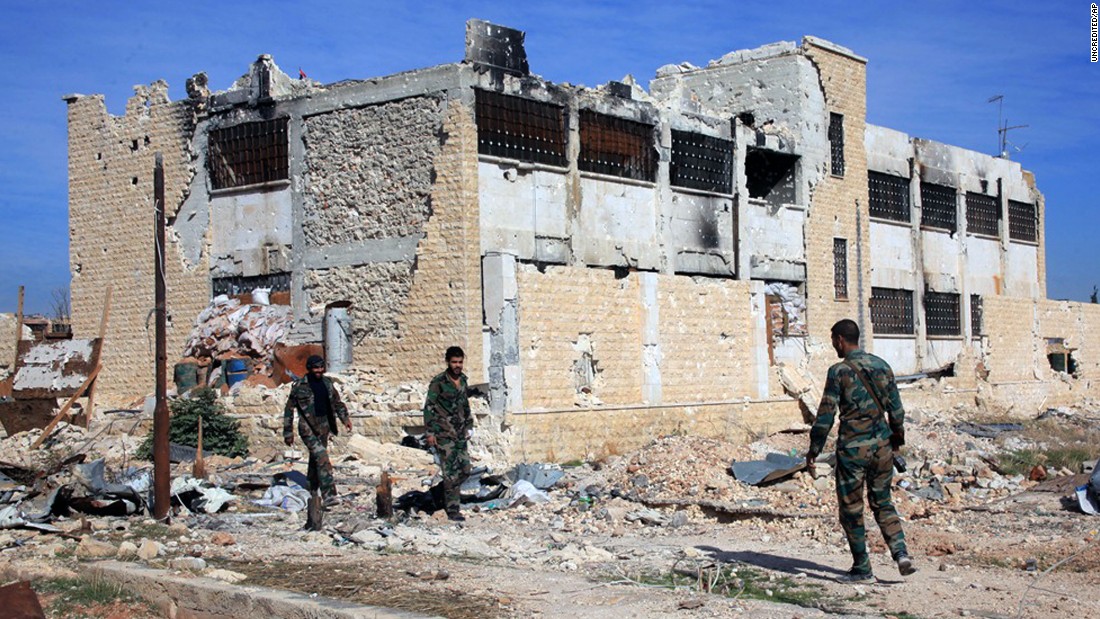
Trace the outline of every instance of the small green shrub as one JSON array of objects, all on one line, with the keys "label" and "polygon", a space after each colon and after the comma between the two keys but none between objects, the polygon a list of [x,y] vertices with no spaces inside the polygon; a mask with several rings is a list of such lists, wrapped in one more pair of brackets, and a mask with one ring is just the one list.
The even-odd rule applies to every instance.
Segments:
[{"label": "small green shrub", "polygon": [[[169,404],[170,411],[169,442],[197,448],[198,426],[198,418],[203,418],[203,450],[229,457],[244,456],[248,455],[248,438],[240,432],[239,422],[229,417],[223,404],[219,401],[217,392],[209,387],[192,391],[189,397],[174,400]],[[152,459],[153,436],[151,431],[136,453],[136,457],[148,460]]]}]

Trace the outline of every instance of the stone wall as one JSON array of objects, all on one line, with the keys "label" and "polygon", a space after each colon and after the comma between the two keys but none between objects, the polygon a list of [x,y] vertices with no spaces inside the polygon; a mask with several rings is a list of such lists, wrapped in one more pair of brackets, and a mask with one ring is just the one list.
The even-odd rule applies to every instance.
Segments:
[{"label": "stone wall", "polygon": [[434,161],[440,149],[441,104],[435,97],[415,97],[365,107],[339,110],[306,118],[303,136],[306,149],[306,164],[303,223],[307,243],[316,246],[332,245],[360,240],[419,235],[431,213],[431,197]]},{"label": "stone wall", "polygon": [[594,365],[591,395],[605,404],[638,404],[642,398],[642,310],[638,275],[632,274],[620,279],[609,269],[562,267],[548,267],[544,274],[531,265],[517,265],[516,279],[519,303],[519,354],[523,372],[524,409],[571,407],[579,398],[574,368],[588,353]]},{"label": "stone wall", "polygon": [[[828,347],[831,325],[843,318],[856,320],[864,334],[864,347],[873,350],[870,316],[867,310],[870,296],[870,233],[867,200],[867,168],[864,141],[866,114],[866,61],[838,47],[808,37],[803,43],[805,53],[818,69],[827,109],[821,121],[828,126],[830,112],[843,114],[845,171],[841,178],[829,171],[814,188],[805,231],[807,270],[807,295],[809,338],[825,346],[826,354],[813,357],[809,368],[816,375],[822,377],[834,360]],[[834,238],[846,238],[848,249],[848,300],[835,300],[833,246]]]},{"label": "stone wall", "polygon": [[[154,307],[154,248],[153,173],[155,152],[163,153],[166,209],[171,218],[185,199],[187,188],[194,173],[190,140],[195,117],[189,101],[169,102],[166,84],[162,81],[136,88],[123,116],[111,116],[107,111],[102,96],[68,96],[70,254],[72,315],[75,338],[97,337],[107,287],[113,287],[113,298],[103,354],[103,368],[98,384],[99,392],[129,397],[147,394],[154,389],[154,332],[149,313]],[[182,348],[195,316],[209,303],[210,287],[206,253],[198,265],[187,265],[169,227],[166,266],[169,320],[167,333],[169,357]]]},{"label": "stone wall", "polygon": [[393,339],[399,335],[398,321],[402,308],[407,299],[413,279],[413,266],[409,261],[374,263],[356,266],[314,270],[308,271],[304,288],[312,306],[339,300],[347,300],[353,303],[351,312],[354,317],[353,343],[360,343],[367,339]]}]

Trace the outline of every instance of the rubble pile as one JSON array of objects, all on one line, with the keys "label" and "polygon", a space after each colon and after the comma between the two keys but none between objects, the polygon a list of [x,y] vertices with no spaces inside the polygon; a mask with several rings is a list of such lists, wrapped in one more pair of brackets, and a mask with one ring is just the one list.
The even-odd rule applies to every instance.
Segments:
[{"label": "rubble pile", "polygon": [[292,321],[290,307],[282,305],[242,305],[238,299],[219,294],[196,319],[195,325],[185,345],[184,356],[199,359],[216,359],[249,357],[257,360],[252,373],[270,374],[270,365],[275,346],[290,330]]}]

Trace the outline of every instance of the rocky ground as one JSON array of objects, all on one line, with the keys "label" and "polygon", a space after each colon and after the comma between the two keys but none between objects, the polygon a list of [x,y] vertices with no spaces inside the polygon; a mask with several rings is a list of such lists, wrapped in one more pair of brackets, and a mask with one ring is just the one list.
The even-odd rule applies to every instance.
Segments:
[{"label": "rocky ground", "polygon": [[[1100,614],[1100,517],[1083,515],[1070,498],[1080,465],[1060,466],[1051,458],[1068,453],[1095,460],[1100,439],[1100,414],[1086,410],[1062,410],[1019,422],[1025,427],[984,439],[959,430],[966,411],[915,411],[908,430],[908,473],[895,476],[894,495],[919,572],[902,579],[870,521],[876,582],[856,586],[834,582],[851,563],[835,514],[834,485],[827,466],[818,466],[817,478],[803,471],[767,487],[748,486],[729,475],[730,461],[758,460],[768,453],[803,454],[809,439],[805,432],[780,433],[740,446],[698,437],[667,437],[636,451],[569,468],[546,502],[483,510],[468,504],[466,523],[451,523],[439,514],[375,518],[374,484],[383,467],[396,477],[395,495],[422,489],[435,471],[420,452],[343,438],[334,449],[338,482],[348,498],[326,515],[324,531],[304,532],[304,514],[252,505],[262,492],[241,484],[305,465],[279,456],[261,460],[211,462],[212,480],[237,496],[226,511],[213,514],[177,514],[169,526],[143,516],[63,518],[54,521],[61,534],[17,528],[0,531],[0,568],[58,578],[78,573],[80,562],[115,557],[234,582],[271,586],[454,617],[727,617],[1085,617]],[[109,472],[130,464],[137,439],[123,433],[65,429],[52,450],[30,453],[26,449],[35,432],[0,440],[0,461],[38,470],[58,465],[74,450],[107,456]]]}]

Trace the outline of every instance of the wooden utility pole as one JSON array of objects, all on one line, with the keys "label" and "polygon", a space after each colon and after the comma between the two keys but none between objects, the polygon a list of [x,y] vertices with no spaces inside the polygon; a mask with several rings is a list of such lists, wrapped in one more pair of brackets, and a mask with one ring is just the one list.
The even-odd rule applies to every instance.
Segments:
[{"label": "wooden utility pole", "polygon": [[24,302],[24,286],[20,285],[19,288],[18,301],[17,320],[15,336],[15,351],[12,363],[13,372],[17,365],[19,354],[19,344],[21,341],[24,318],[23,314]]},{"label": "wooden utility pole", "polygon": [[156,352],[155,371],[156,389],[155,396],[153,453],[154,459],[154,519],[167,521],[170,506],[169,413],[167,402],[166,373],[167,360],[166,339],[165,225],[164,174],[162,154],[157,151],[155,161],[154,182],[155,238],[154,248],[155,296],[155,332]]}]

